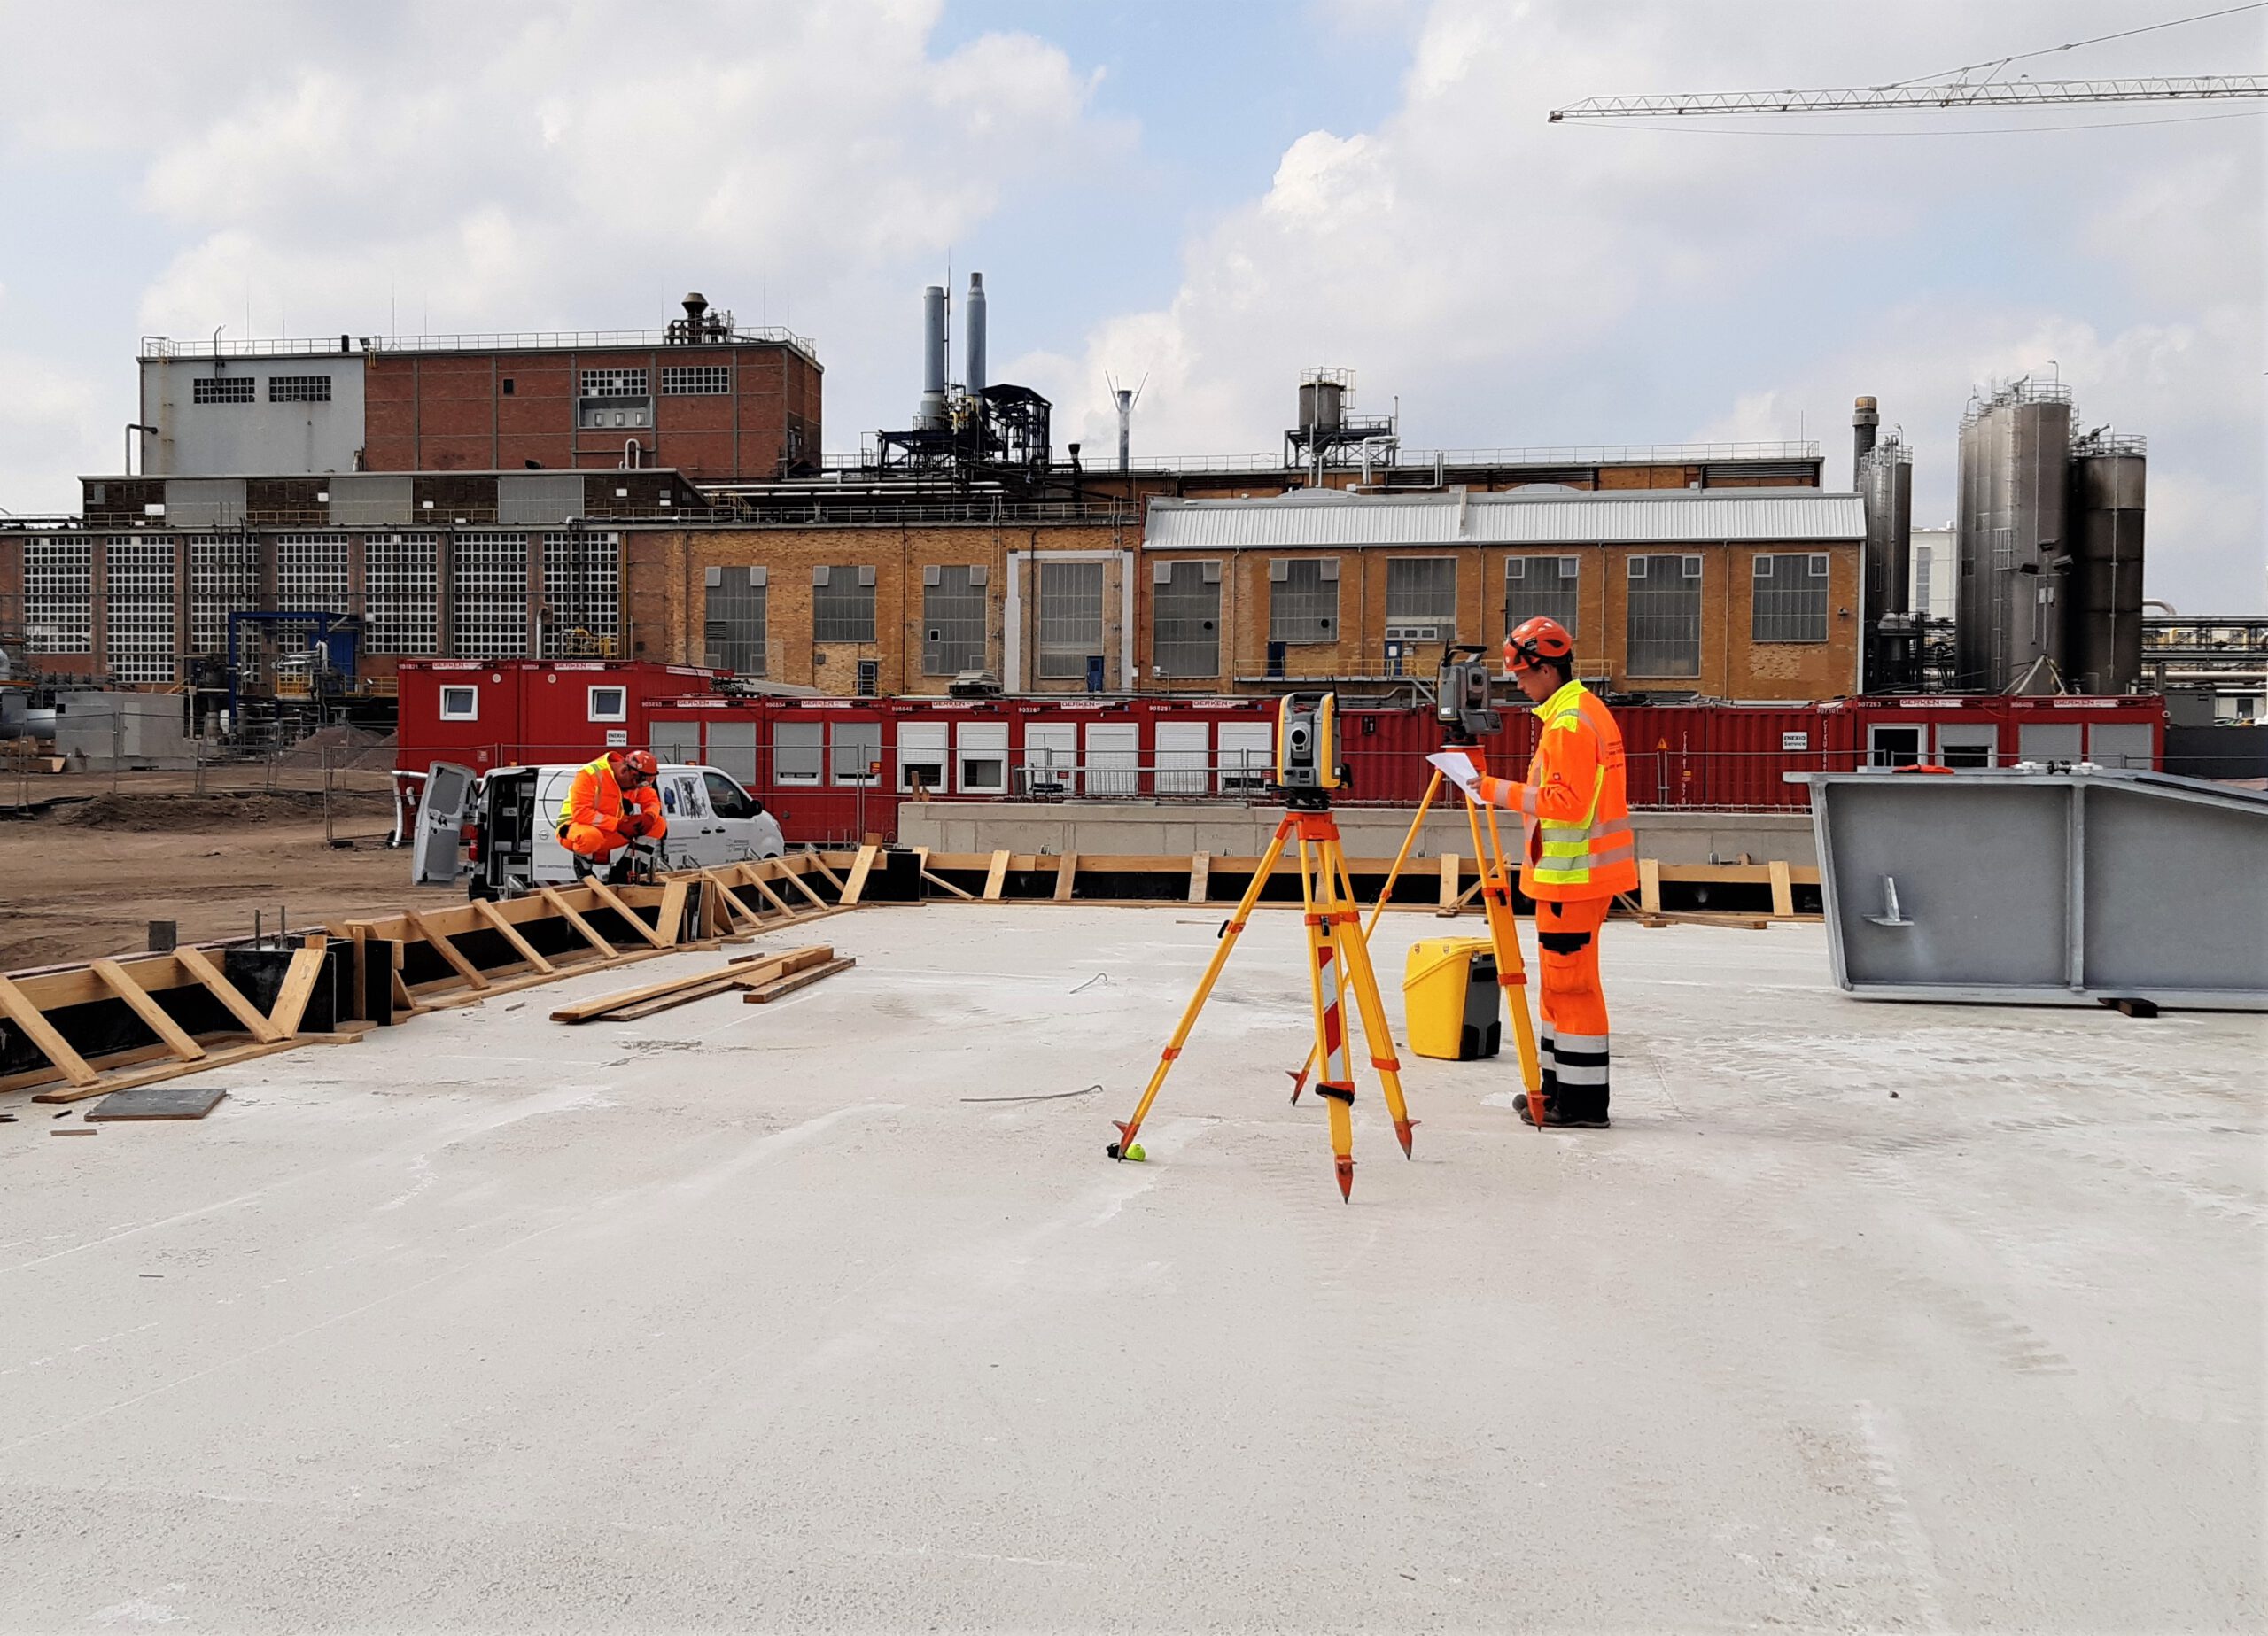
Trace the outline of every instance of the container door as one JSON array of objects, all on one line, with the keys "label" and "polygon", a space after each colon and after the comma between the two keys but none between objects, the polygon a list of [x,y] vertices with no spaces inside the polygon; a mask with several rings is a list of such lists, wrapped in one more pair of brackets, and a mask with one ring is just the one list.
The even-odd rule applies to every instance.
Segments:
[{"label": "container door", "polygon": [[756,777],[757,723],[750,719],[711,719],[706,727],[707,761],[743,786],[754,783]]},{"label": "container door", "polygon": [[1208,721],[1180,722],[1160,720],[1156,726],[1156,776],[1154,788],[1158,795],[1198,795],[1207,793],[1212,724]]},{"label": "container door", "polygon": [[2089,725],[2087,759],[2101,766],[2148,770],[2154,767],[2153,753],[2154,735],[2150,724],[2140,722],[2098,722]]},{"label": "container door", "polygon": [[422,886],[452,886],[458,880],[462,866],[461,830],[472,802],[477,785],[473,770],[457,764],[434,763],[429,769],[421,802],[413,858],[413,882]]},{"label": "container door", "polygon": [[2081,756],[2083,725],[2076,721],[2022,722],[2018,727],[2020,759],[2031,762],[2074,762]]},{"label": "container door", "polygon": [[1077,725],[1068,721],[1030,722],[1025,726],[1021,794],[1035,795],[1076,795],[1078,792]]},{"label": "container door", "polygon": [[1248,793],[1263,789],[1273,780],[1273,726],[1266,721],[1224,721],[1219,724],[1217,740],[1218,788],[1224,793]]},{"label": "container door", "polygon": [[685,764],[699,762],[701,756],[701,723],[696,720],[657,720],[651,723],[649,748],[658,762]]},{"label": "container door", "polygon": [[897,733],[897,790],[903,794],[916,795],[918,790],[942,795],[950,789],[946,777],[948,725],[943,722],[901,720]]},{"label": "container door", "polygon": [[1093,796],[1130,796],[1138,794],[1139,767],[1139,727],[1134,723],[1093,723],[1086,727],[1086,774],[1087,794]]},{"label": "container door", "polygon": [[1993,723],[1941,723],[1936,728],[1937,764],[1950,768],[1988,768],[1997,764],[1999,727]]}]

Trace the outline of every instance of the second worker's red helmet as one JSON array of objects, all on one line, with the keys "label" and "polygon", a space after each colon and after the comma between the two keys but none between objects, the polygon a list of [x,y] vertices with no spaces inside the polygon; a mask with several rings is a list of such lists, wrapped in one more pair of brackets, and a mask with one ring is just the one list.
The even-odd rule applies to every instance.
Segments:
[{"label": "second worker's red helmet", "polygon": [[655,756],[646,750],[633,750],[625,758],[625,765],[632,773],[649,780],[657,775],[658,764]]},{"label": "second worker's red helmet", "polygon": [[1516,673],[1531,668],[1544,659],[1571,660],[1573,650],[1573,640],[1567,631],[1555,620],[1546,616],[1534,616],[1522,622],[1509,632],[1503,646],[1507,671]]}]

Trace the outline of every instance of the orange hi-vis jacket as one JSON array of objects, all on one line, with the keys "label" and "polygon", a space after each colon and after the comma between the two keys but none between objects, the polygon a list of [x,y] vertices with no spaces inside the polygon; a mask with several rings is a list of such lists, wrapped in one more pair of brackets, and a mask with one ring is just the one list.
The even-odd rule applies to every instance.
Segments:
[{"label": "orange hi-vis jacket", "polygon": [[658,794],[650,787],[624,793],[607,758],[602,756],[578,771],[561,810],[560,827],[563,830],[578,827],[592,828],[609,835],[625,837],[625,805],[644,820],[640,832],[647,839],[658,840],[666,834],[666,824]]},{"label": "orange hi-vis jacket", "polygon": [[1483,777],[1480,795],[1492,805],[1517,809],[1534,821],[1527,843],[1520,883],[1522,891],[1536,901],[1596,899],[1637,889],[1638,879],[1627,798],[1624,747],[1619,729],[1604,702],[1572,678],[1534,710],[1543,727],[1524,783]]}]

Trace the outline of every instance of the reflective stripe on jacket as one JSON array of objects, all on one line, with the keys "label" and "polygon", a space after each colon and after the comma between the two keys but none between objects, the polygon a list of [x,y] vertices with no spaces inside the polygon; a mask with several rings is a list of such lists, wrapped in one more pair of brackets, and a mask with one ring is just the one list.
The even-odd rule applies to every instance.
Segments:
[{"label": "reflective stripe on jacket", "polygon": [[1577,681],[1570,680],[1534,710],[1543,725],[1525,783],[1484,778],[1480,794],[1492,804],[1518,808],[1534,821],[1527,843],[1520,888],[1533,899],[1554,901],[1610,896],[1638,887],[1634,837],[1628,818],[1623,742],[1610,710]]}]

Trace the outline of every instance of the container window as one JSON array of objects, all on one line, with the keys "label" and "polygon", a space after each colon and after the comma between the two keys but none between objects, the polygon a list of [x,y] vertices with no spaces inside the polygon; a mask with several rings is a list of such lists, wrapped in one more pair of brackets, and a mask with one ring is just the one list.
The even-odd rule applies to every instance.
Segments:
[{"label": "container window", "polygon": [[881,759],[882,730],[880,722],[842,721],[833,724],[831,782],[839,785],[868,785],[876,781],[875,767]]},{"label": "container window", "polygon": [[626,688],[615,686],[594,686],[588,688],[588,719],[594,722],[617,722],[626,720]]},{"label": "container window", "polygon": [[958,768],[961,793],[990,795],[1007,792],[1007,729],[1006,724],[963,723],[958,728]]},{"label": "container window", "polygon": [[447,721],[476,721],[478,717],[478,695],[477,687],[470,686],[444,686],[440,690],[439,718]]},{"label": "container window", "polygon": [[782,722],[776,726],[774,743],[774,778],[779,785],[816,786],[820,782],[822,764],[822,725],[817,722]]}]

